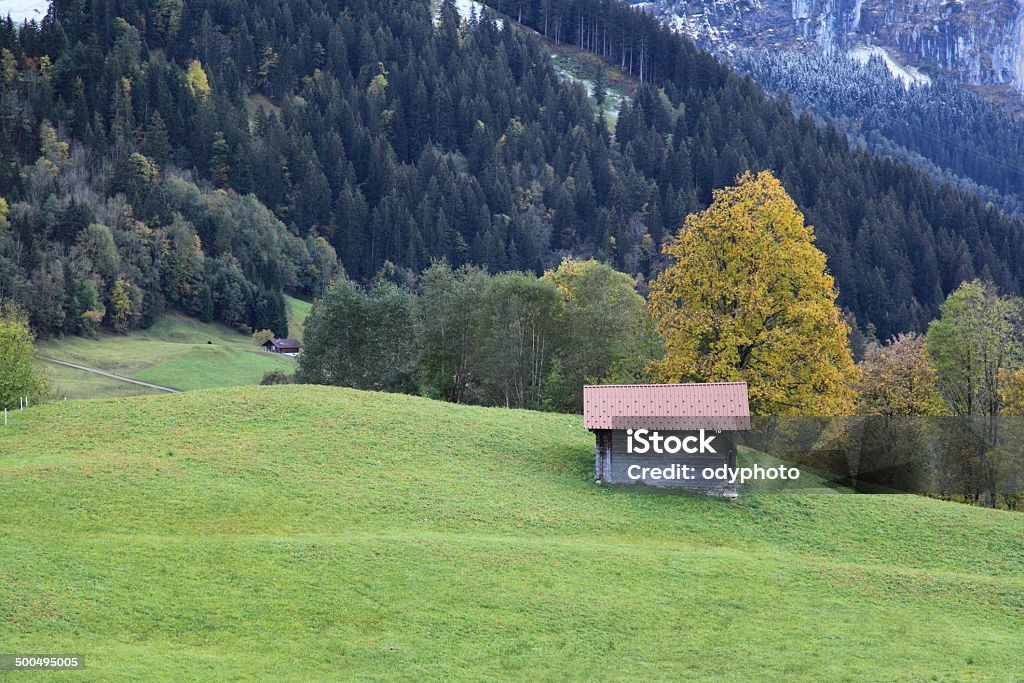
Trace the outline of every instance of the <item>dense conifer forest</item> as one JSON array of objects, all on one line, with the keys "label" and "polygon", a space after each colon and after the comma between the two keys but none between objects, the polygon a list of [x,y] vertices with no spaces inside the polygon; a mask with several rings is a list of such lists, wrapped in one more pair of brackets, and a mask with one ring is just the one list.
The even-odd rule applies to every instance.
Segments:
[{"label": "dense conifer forest", "polygon": [[43,335],[88,333],[101,326],[125,330],[145,325],[168,306],[238,326],[286,332],[282,292],[316,297],[341,270],[363,285],[385,277],[410,284],[434,259],[539,273],[570,255],[601,259],[645,282],[664,265],[661,249],[690,213],[708,206],[712,189],[731,184],[743,170],[773,169],[813,225],[840,292],[839,303],[881,336],[925,327],[948,292],[969,277],[987,277],[1009,292],[1018,292],[1024,273],[1024,227],[999,210],[916,169],[851,148],[844,135],[805,116],[648,17],[611,1],[498,2],[494,6],[551,39],[594,52],[641,83],[611,131],[582,86],[559,80],[544,40],[509,20],[459,17],[452,2],[443,2],[438,19],[428,2],[343,0],[121,0],[111,3],[58,0],[40,25],[0,24],[0,225],[0,294],[22,302]]},{"label": "dense conifer forest", "polygon": [[878,56],[863,64],[843,56],[831,57],[814,53],[768,52],[741,55],[735,63],[771,91],[788,93],[799,106],[824,119],[832,119],[843,130],[874,152],[907,162],[996,203],[1016,217],[1024,210],[1024,123],[1004,106],[988,101],[959,84],[943,78],[910,87],[893,75]]}]

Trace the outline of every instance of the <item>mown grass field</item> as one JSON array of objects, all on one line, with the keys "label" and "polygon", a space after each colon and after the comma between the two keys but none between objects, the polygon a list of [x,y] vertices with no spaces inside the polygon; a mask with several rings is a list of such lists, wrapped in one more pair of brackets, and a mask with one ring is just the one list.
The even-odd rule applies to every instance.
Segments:
[{"label": "mown grass field", "polygon": [[[44,342],[39,345],[39,354],[147,382],[182,390],[253,384],[258,384],[266,371],[276,369],[293,372],[296,364],[294,359],[267,352],[253,344],[251,337],[222,325],[205,323],[179,314],[170,314],[157,321],[152,327],[126,335],[104,334],[97,339],[74,337]],[[43,363],[53,381],[55,394],[60,398],[97,398],[147,394],[159,392],[71,368]],[[309,303],[287,297],[290,333],[300,339],[305,319],[311,307]]]},{"label": "mown grass field", "polygon": [[612,491],[592,484],[592,442],[579,417],[457,406],[411,397],[292,385],[279,387],[244,387],[104,401],[54,403],[19,412],[0,434],[0,642],[4,651],[85,653],[88,670],[64,674],[63,680],[226,681],[566,679],[1015,681],[1024,677],[1024,516],[907,496],[749,494],[735,503],[705,497]]},{"label": "mown grass field", "polygon": [[145,395],[163,393],[161,391],[125,382],[65,366],[39,361],[39,367],[49,375],[55,396],[60,400],[66,396],[70,399],[93,398],[107,398]]}]

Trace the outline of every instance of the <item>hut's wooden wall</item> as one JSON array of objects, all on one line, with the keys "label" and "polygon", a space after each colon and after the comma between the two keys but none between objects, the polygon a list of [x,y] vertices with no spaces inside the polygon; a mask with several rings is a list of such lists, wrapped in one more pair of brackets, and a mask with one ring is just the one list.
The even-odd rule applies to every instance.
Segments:
[{"label": "hut's wooden wall", "polygon": [[[595,430],[595,479],[600,482],[616,484],[646,484],[651,486],[716,491],[723,491],[735,489],[725,479],[703,478],[702,471],[706,468],[716,469],[724,465],[736,467],[735,433],[731,432],[713,432],[716,454],[689,454],[682,452],[675,454],[629,454],[626,430]],[[696,468],[694,479],[655,479],[648,477],[638,480],[629,478],[628,470],[631,465],[637,465],[643,468],[667,468],[675,464]],[[674,436],[681,438],[699,435],[694,431],[658,431],[663,437]]]}]

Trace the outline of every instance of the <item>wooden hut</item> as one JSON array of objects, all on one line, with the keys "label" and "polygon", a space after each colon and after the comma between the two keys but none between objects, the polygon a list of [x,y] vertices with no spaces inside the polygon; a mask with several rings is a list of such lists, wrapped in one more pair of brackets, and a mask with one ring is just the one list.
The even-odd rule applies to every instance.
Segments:
[{"label": "wooden hut", "polygon": [[600,483],[637,484],[705,491],[731,497],[735,495],[735,488],[723,474],[722,466],[736,467],[736,432],[750,428],[747,386],[744,382],[655,385],[610,385],[588,386],[584,387],[584,420],[586,428],[595,434],[595,480]]},{"label": "wooden hut", "polygon": [[267,350],[271,352],[295,355],[299,353],[301,346],[297,340],[289,338],[273,338],[266,341],[263,345]]}]

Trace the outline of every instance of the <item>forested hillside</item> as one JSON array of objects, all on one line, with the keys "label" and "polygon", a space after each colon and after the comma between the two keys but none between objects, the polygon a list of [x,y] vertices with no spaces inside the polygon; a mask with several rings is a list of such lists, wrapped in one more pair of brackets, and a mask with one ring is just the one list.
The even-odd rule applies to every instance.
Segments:
[{"label": "forested hillside", "polygon": [[88,332],[101,325],[121,329],[144,325],[166,306],[233,324],[284,331],[282,292],[318,296],[341,262],[351,278],[366,283],[389,261],[409,282],[435,258],[488,266],[491,271],[553,267],[566,255],[594,256],[645,279],[662,267],[661,249],[687,215],[708,205],[712,189],[730,184],[745,169],[773,168],[814,227],[840,290],[840,303],[883,335],[924,326],[948,292],[967,277],[984,276],[1015,293],[1024,277],[1023,225],[951,186],[937,187],[925,173],[857,151],[834,129],[819,130],[809,115],[796,119],[787,101],[769,98],[754,84],[640,13],[595,0],[526,5],[504,0],[493,4],[550,37],[597,52],[643,83],[611,136],[582,87],[558,80],[545,43],[532,33],[494,20],[460,21],[453,3],[443,3],[437,24],[428,2],[167,0],[88,3],[59,0],[40,26],[0,26],[2,66],[0,193],[11,206],[0,239],[0,294],[23,302],[41,334]]},{"label": "forested hillside", "polygon": [[790,52],[766,52],[736,57],[738,66],[771,91],[789,93],[798,105],[823,118],[833,118],[839,127],[875,152],[903,160],[996,203],[1015,216],[1024,210],[1024,124],[1007,110],[946,79],[935,79],[931,84],[908,87],[876,58],[863,65],[849,58]]},{"label": "forested hillside", "polygon": [[[489,4],[516,17],[550,38],[592,51],[645,82],[665,89],[662,97],[646,89],[621,117],[615,134],[626,161],[644,173],[659,177],[659,191],[692,184],[697,202],[706,205],[711,188],[723,186],[743,167],[774,169],[816,230],[819,246],[826,252],[840,292],[840,304],[854,311],[860,325],[871,321],[883,337],[902,329],[921,329],[953,286],[971,276],[988,277],[1009,291],[1019,291],[1023,262],[1020,252],[1022,225],[975,197],[945,185],[937,186],[926,173],[851,148],[843,135],[830,125],[820,130],[808,114],[795,119],[788,100],[768,97],[758,85],[693,47],[691,43],[651,17],[620,4],[593,0],[557,0],[541,6],[510,0],[492,0]],[[670,210],[663,194],[661,206],[667,215]]]}]

